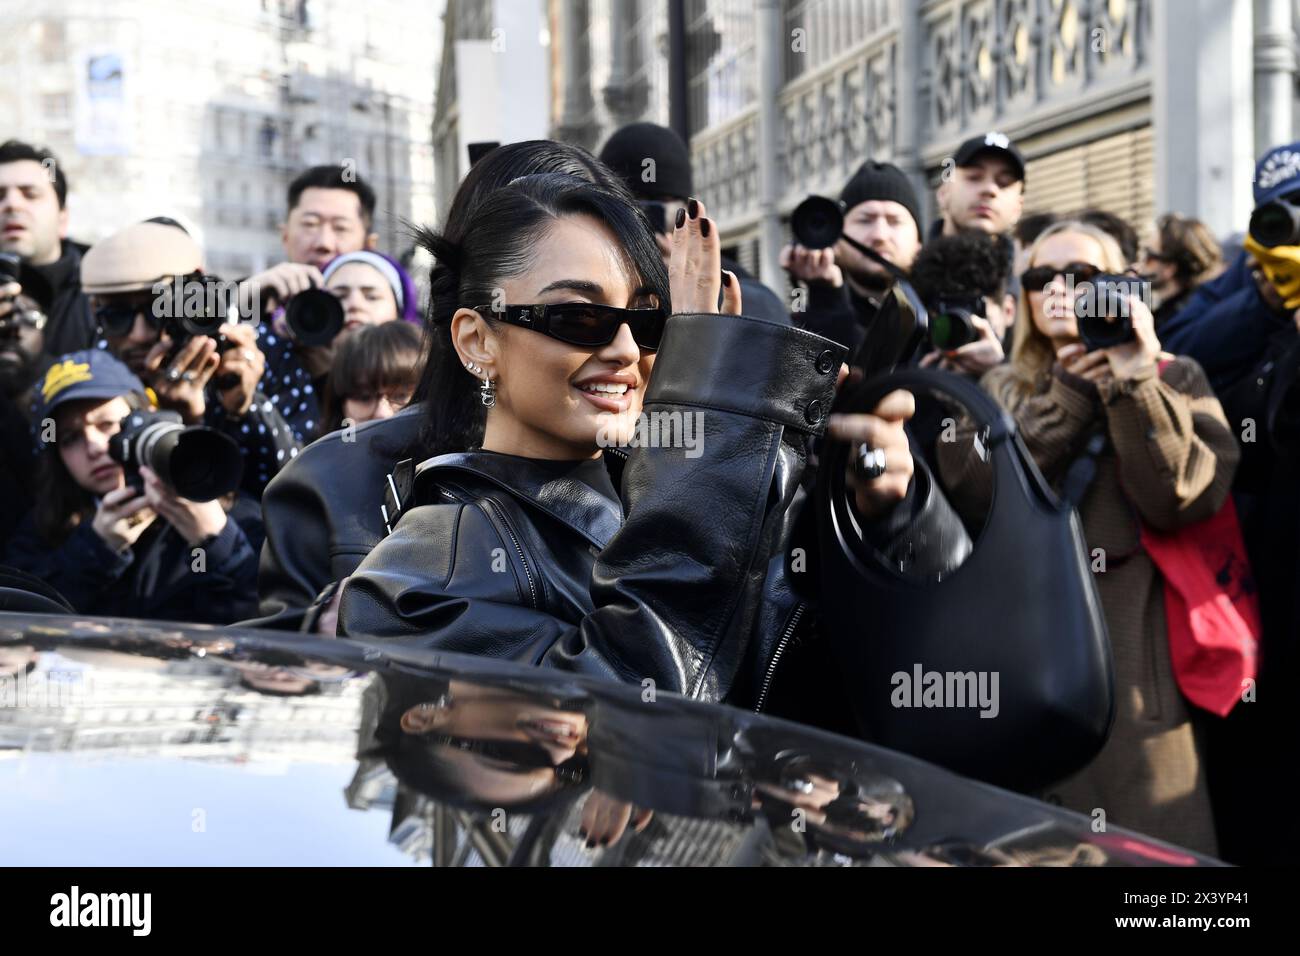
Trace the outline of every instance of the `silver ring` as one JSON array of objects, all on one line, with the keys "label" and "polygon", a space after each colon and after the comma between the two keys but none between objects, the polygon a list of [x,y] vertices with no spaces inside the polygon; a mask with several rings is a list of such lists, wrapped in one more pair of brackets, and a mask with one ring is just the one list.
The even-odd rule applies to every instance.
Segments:
[{"label": "silver ring", "polygon": [[179,369],[173,368],[169,368],[165,375],[166,380],[172,384],[181,380],[181,373]]},{"label": "silver ring", "polygon": [[195,372],[186,370],[181,376],[181,379],[186,382],[191,382],[195,380],[197,376]]},{"label": "silver ring", "polygon": [[864,443],[858,446],[854,465],[855,475],[861,479],[867,481],[878,479],[886,472],[887,468],[886,458],[884,450],[871,447]]},{"label": "silver ring", "polygon": [[253,352],[248,349],[241,349],[240,353],[243,359],[251,363],[253,362],[255,357]]}]

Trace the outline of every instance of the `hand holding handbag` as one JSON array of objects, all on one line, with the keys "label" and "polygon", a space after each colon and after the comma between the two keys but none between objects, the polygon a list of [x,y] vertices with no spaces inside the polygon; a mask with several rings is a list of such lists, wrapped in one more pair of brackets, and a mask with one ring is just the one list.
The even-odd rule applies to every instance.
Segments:
[{"label": "hand holding handbag", "polygon": [[901,575],[857,534],[844,474],[851,447],[835,442],[825,447],[815,493],[819,534],[822,611],[863,737],[984,781],[1019,790],[1035,790],[1085,767],[1105,742],[1114,714],[1114,672],[1108,636],[1077,513],[1054,495],[1029,456],[1010,415],[977,385],[951,373],[917,369],[877,376],[846,397],[844,412],[868,413],[887,392],[896,389],[943,396],[963,406],[979,430],[977,435],[992,471],[994,492],[986,521],[972,551],[958,568],[931,580]]}]

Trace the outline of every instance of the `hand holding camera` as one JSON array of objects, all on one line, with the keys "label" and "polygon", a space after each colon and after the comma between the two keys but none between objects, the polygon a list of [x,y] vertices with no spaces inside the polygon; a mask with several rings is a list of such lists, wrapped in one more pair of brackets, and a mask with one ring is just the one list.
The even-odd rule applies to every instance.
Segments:
[{"label": "hand holding camera", "polygon": [[221,351],[215,376],[223,409],[233,417],[238,418],[247,413],[266,367],[265,358],[256,345],[257,337],[255,329],[248,325],[227,325],[221,325],[220,332],[229,347]]},{"label": "hand holding camera", "polygon": [[127,485],[109,492],[102,498],[92,524],[92,528],[111,550],[120,553],[133,545],[158,516],[150,507],[150,502],[134,487]]},{"label": "hand holding camera", "polygon": [[177,411],[188,424],[201,421],[206,410],[205,389],[220,364],[217,342],[207,336],[192,336],[177,349],[170,335],[164,333],[146,356],[143,367],[150,376],[150,385],[157,396],[160,407]]},{"label": "hand holding camera", "polygon": [[782,247],[779,257],[779,264],[795,279],[810,283],[825,283],[837,288],[843,286],[843,273],[835,261],[833,248],[822,248],[810,249],[799,243]]},{"label": "hand holding camera", "polygon": [[197,502],[181,497],[146,466],[139,469],[144,481],[143,499],[150,507],[178,532],[190,547],[196,546],[209,537],[219,534],[229,518],[218,500]]}]

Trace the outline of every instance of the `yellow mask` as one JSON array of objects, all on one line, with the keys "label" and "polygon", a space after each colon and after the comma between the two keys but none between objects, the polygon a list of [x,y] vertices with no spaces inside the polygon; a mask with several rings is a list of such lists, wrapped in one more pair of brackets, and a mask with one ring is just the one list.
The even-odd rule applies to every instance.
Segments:
[{"label": "yellow mask", "polygon": [[1300,246],[1287,246],[1265,247],[1260,245],[1247,234],[1243,246],[1253,257],[1258,264],[1269,282],[1282,298],[1287,309],[1300,308]]}]

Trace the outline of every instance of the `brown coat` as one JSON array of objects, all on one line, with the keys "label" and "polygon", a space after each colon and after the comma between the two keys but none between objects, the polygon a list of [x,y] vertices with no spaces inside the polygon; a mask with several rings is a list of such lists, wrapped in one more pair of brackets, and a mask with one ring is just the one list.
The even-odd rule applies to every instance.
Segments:
[{"label": "brown coat", "polygon": [[[1102,390],[1056,367],[1031,390],[1023,390],[1010,365],[988,371],[981,384],[1012,414],[1029,451],[1047,480],[1057,487],[1093,430],[1104,423],[1109,439],[1079,510],[1114,655],[1117,700],[1115,722],[1108,742],[1089,766],[1043,796],[1087,815],[1103,808],[1107,824],[1127,827],[1207,854],[1217,852],[1206,782],[1187,702],[1177,688],[1168,649],[1162,577],[1139,543],[1139,518],[1154,529],[1171,530],[1211,517],[1226,501],[1239,455],[1235,438],[1199,364],[1180,356],[1158,376],[1153,372]],[[940,471],[957,507],[981,513],[989,494],[988,474],[968,435],[959,432],[956,441],[936,445]]]}]

